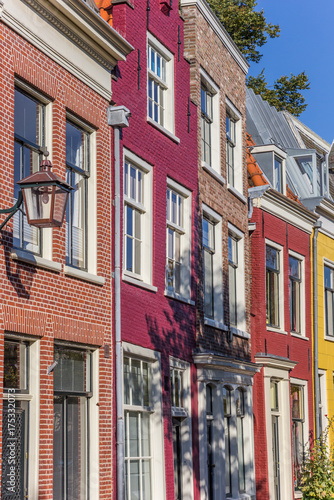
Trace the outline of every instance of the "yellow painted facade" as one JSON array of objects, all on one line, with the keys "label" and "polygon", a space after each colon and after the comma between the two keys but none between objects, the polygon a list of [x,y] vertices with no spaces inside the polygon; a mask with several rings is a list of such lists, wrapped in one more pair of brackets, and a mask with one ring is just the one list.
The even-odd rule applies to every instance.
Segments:
[{"label": "yellow painted facade", "polygon": [[[319,231],[317,243],[317,271],[318,323],[318,364],[320,379],[321,399],[323,419],[324,424],[329,419],[334,417],[334,385],[333,381],[334,371],[334,337],[326,339],[325,311],[324,292],[324,265],[326,260],[334,265],[334,235],[332,237]],[[334,431],[330,430],[330,444],[334,445]],[[313,244],[311,257],[312,267],[312,291],[313,289]],[[313,323],[313,299],[312,301],[312,325]],[[325,386],[326,394],[323,394]]]}]

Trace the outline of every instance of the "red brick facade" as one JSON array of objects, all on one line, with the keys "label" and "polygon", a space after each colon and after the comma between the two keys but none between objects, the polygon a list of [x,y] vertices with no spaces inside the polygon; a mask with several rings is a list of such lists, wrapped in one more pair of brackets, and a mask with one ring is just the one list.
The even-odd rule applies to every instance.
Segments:
[{"label": "red brick facade", "polygon": [[[65,127],[66,113],[72,113],[96,130],[96,164],[98,191],[97,208],[97,274],[105,280],[101,285],[91,283],[86,280],[65,275],[62,268],[65,263],[65,226],[53,230],[53,263],[59,263],[59,270],[52,271],[11,258],[12,242],[12,222],[8,222],[1,235],[0,263],[1,275],[0,337],[1,341],[0,367],[3,374],[3,350],[4,334],[9,338],[14,334],[33,342],[40,340],[40,419],[38,443],[39,449],[39,476],[38,499],[53,499],[53,374],[47,374],[47,368],[54,362],[54,342],[64,341],[83,348],[90,347],[94,350],[99,350],[99,440],[99,479],[100,499],[110,498],[112,490],[112,466],[113,425],[110,416],[112,401],[112,357],[104,357],[103,345],[112,346],[111,285],[111,203],[110,186],[111,168],[110,129],[107,124],[106,113],[108,101],[60,66],[4,24],[0,23],[1,55],[0,67],[1,107],[0,162],[1,208],[7,208],[13,204],[14,124],[14,81],[18,79],[45,96],[52,104],[52,160],[55,173],[65,179]],[[3,381],[1,376],[0,385],[0,415],[2,415]]]}]

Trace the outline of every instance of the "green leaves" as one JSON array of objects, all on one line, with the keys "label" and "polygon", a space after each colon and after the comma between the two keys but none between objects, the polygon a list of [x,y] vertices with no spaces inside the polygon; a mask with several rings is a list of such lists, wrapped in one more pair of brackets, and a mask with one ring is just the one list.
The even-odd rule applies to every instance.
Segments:
[{"label": "green leaves", "polygon": [[280,29],[278,25],[274,25],[266,22],[263,9],[258,12],[254,10],[257,5],[256,0],[207,0],[210,6],[233,39],[240,50],[249,62],[259,62],[262,56],[257,48],[263,46],[267,41],[268,37],[273,38],[279,37]]},{"label": "green leaves", "polygon": [[282,76],[275,81],[273,88],[269,88],[264,75],[264,70],[262,70],[260,74],[256,77],[251,76],[247,78],[247,86],[252,89],[271,105],[275,107],[279,111],[285,110],[297,117],[306,109],[305,99],[301,92],[301,91],[310,89],[310,83],[306,74],[303,72],[297,75],[286,76]]},{"label": "green leaves", "polygon": [[326,500],[334,500],[334,457],[333,450],[328,447],[328,436],[329,428],[333,425],[333,421],[330,421],[326,431],[313,443],[313,447],[304,461],[300,478],[300,488],[303,494],[303,500],[321,499]]}]

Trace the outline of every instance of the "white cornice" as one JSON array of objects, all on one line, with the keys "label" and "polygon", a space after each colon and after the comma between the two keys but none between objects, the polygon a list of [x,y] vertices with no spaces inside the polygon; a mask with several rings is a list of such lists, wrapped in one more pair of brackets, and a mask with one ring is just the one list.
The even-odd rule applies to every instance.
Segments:
[{"label": "white cornice", "polygon": [[251,362],[243,361],[232,359],[212,353],[204,352],[202,353],[197,353],[193,355],[194,362],[198,368],[206,368],[223,370],[229,372],[234,373],[238,373],[244,375],[252,376],[260,370],[255,364]]},{"label": "white cornice", "polygon": [[255,356],[255,363],[266,367],[275,368],[288,371],[293,369],[298,363],[289,359],[276,356],[261,354],[259,354]]},{"label": "white cornice", "polygon": [[314,224],[318,218],[318,216],[300,204],[290,199],[278,192],[272,189],[268,189],[263,195],[261,199],[261,208],[265,211],[306,232],[311,235]]},{"label": "white cornice", "polygon": [[122,37],[92,9],[81,0],[0,0],[4,4],[1,19],[11,28],[52,59],[107,99],[110,99],[111,93],[110,71],[116,65],[118,60],[125,60],[128,53],[132,50],[132,46]]},{"label": "white cornice", "polygon": [[248,72],[249,64],[236,45],[221,23],[215,15],[205,0],[180,0],[181,7],[187,7],[196,6],[199,11],[226,48],[242,70],[246,75]]}]

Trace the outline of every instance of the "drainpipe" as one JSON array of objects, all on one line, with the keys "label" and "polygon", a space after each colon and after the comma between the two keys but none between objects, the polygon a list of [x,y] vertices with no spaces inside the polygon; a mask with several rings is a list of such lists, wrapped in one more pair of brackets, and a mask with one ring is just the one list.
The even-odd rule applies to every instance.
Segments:
[{"label": "drainpipe", "polygon": [[318,234],[319,230],[322,225],[322,221],[317,220],[314,226],[313,243],[313,315],[314,337],[314,371],[315,393],[315,430],[316,438],[319,438],[319,388],[318,365],[318,312],[317,281],[317,242]]},{"label": "drainpipe", "polygon": [[115,243],[114,254],[114,302],[115,346],[115,363],[116,395],[116,457],[117,481],[117,500],[122,500],[125,498],[124,475],[124,430],[123,407],[122,366],[121,318],[121,220],[120,199],[121,201],[120,182],[120,129],[129,126],[128,119],[131,116],[129,110],[123,106],[109,106],[107,112],[108,125],[112,126],[114,131],[114,201],[115,205],[114,214],[114,239]]}]

